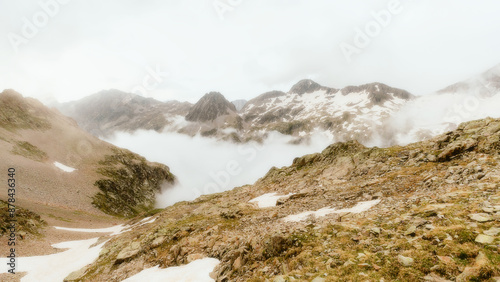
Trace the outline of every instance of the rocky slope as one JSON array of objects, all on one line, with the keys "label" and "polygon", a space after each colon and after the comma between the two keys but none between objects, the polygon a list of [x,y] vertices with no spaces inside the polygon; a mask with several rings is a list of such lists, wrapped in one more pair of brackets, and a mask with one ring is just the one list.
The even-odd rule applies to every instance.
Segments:
[{"label": "rocky slope", "polygon": [[[0,175],[0,182],[7,183],[7,170],[12,167],[16,170],[16,179],[19,184],[16,194],[16,200],[34,208],[43,205],[98,214],[106,213],[122,216],[132,216],[153,208],[156,193],[165,185],[173,183],[174,177],[165,165],[147,162],[144,158],[100,140],[80,129],[74,120],[44,106],[36,100],[24,97],[12,90],[6,90],[0,94],[0,156],[2,160],[0,170],[6,172]],[[8,196],[4,192],[0,197],[4,201]]]},{"label": "rocky slope", "polygon": [[78,123],[80,127],[96,136],[108,136],[116,131],[121,131],[132,132],[139,129],[161,131],[167,126],[174,124],[176,116],[185,116],[192,106],[190,103],[174,101],[162,102],[150,98],[146,98],[136,95],[115,90],[107,90],[89,96],[77,101],[67,102],[56,106],[62,113],[75,119]]},{"label": "rocky slope", "polygon": [[[321,152],[296,158],[290,167],[274,168],[253,185],[243,186],[227,192],[203,196],[192,202],[182,202],[167,208],[154,216],[155,221],[109,239],[96,262],[73,274],[68,281],[120,281],[150,267],[158,266],[162,268],[184,264],[205,257],[217,258],[220,262],[210,276],[219,281],[496,281],[500,273],[500,119],[485,119],[461,124],[457,129],[422,142],[387,148],[368,148],[355,141],[332,144]],[[258,199],[268,199],[255,204]]]}]

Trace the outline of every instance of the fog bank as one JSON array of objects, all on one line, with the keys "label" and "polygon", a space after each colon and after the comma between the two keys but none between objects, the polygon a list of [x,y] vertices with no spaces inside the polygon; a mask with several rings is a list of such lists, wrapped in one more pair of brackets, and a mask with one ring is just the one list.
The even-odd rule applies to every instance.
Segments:
[{"label": "fog bank", "polygon": [[307,144],[293,145],[288,143],[293,138],[274,132],[270,133],[268,138],[261,144],[254,142],[243,144],[237,144],[198,136],[192,137],[183,134],[171,133],[162,133],[141,130],[133,133],[117,133],[112,139],[106,140],[117,146],[126,148],[143,156],[152,161],[162,163],[170,167],[171,172],[177,177],[178,183],[173,188],[165,189],[157,198],[157,207],[165,207],[184,200],[193,200],[203,194],[216,193],[229,190],[235,187],[253,183],[268,172],[270,168],[274,166],[279,167],[291,165],[294,158],[307,154],[321,151],[334,141],[325,134],[315,134]]}]

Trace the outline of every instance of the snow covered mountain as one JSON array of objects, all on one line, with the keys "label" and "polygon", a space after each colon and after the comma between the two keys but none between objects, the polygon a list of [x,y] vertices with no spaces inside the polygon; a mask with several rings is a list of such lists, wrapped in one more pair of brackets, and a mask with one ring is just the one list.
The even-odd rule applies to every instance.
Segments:
[{"label": "snow covered mountain", "polygon": [[322,86],[311,80],[301,80],[291,88],[288,93],[277,91],[269,92],[249,101],[242,110],[241,114],[250,131],[269,130],[276,130],[282,133],[300,137],[305,137],[318,130],[328,132],[337,140],[355,139],[365,140],[371,136],[371,131],[374,126],[382,125],[383,121],[408,101],[415,97],[404,90],[393,88],[381,83],[374,83],[357,86],[349,86],[339,90]]},{"label": "snow covered mountain", "polygon": [[393,88],[381,83],[374,83],[337,89],[322,86],[309,79],[298,81],[288,92],[274,91],[265,93],[245,103],[239,102],[240,111],[220,93],[212,92],[205,95],[194,105],[175,101],[163,102],[117,91],[105,91],[74,102],[63,104],[59,107],[62,112],[74,118],[85,129],[98,136],[106,136],[116,131],[125,131],[132,132],[139,129],[150,129],[167,132],[177,132],[193,136],[198,134],[238,142],[253,140],[262,140],[271,130],[296,137],[296,142],[302,142],[317,131],[327,133],[332,139],[339,140],[357,139],[362,141],[370,138],[374,127],[382,124],[384,120],[414,96],[404,90]]}]

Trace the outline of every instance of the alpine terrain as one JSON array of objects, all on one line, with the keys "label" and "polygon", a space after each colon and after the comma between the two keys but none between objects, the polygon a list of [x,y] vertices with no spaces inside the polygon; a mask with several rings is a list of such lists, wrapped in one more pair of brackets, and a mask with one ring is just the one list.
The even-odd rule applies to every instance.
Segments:
[{"label": "alpine terrain", "polygon": [[222,193],[202,196],[195,201],[178,203],[144,219],[151,223],[139,225],[121,234],[102,237],[104,243],[97,259],[91,264],[67,276],[66,281],[137,281],[150,277],[172,277],[173,272],[183,269],[205,274],[218,281],[497,281],[500,274],[500,119],[489,118],[461,124],[457,129],[422,142],[387,148],[368,148],[355,141],[332,144],[319,153],[296,158],[291,166],[272,169],[253,185],[247,185]]}]

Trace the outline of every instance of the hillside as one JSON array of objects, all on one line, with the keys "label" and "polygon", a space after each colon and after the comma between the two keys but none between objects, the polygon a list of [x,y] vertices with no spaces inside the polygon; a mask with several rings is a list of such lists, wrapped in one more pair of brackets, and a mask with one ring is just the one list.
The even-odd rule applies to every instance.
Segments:
[{"label": "hillside", "polygon": [[190,103],[174,101],[162,102],[150,98],[146,98],[117,90],[106,90],[89,96],[80,100],[59,104],[57,107],[62,113],[75,119],[78,123],[80,127],[96,136],[108,136],[116,131],[121,131],[132,132],[136,130],[141,129],[160,131],[166,127],[175,123],[175,117],[179,115],[184,117],[192,106]]},{"label": "hillside", "polygon": [[227,192],[202,196],[195,201],[178,203],[147,219],[152,223],[139,226],[125,233],[109,237],[95,262],[81,270],[72,274],[68,281],[120,281],[144,270],[160,274],[163,268],[194,263],[205,257],[214,258],[219,262],[210,275],[218,281],[482,281],[497,281],[500,274],[500,126],[500,119],[485,119],[461,124],[457,129],[422,142],[387,148],[368,148],[355,141],[332,144],[319,153],[296,158],[290,167],[274,168],[253,185],[243,186]]},{"label": "hillside", "polygon": [[[12,90],[6,90],[0,94],[0,145],[1,171],[0,182],[7,183],[7,170],[12,167],[17,171],[15,176],[19,186],[16,192],[16,201],[36,210],[39,205],[56,207],[63,210],[80,211],[98,215],[107,214],[129,217],[153,208],[156,193],[162,189],[162,184],[166,187],[174,181],[174,177],[165,165],[149,162],[140,156],[102,141],[80,129],[74,120],[46,107],[36,100],[24,97]],[[4,200],[8,197],[4,192],[0,198]]]}]

